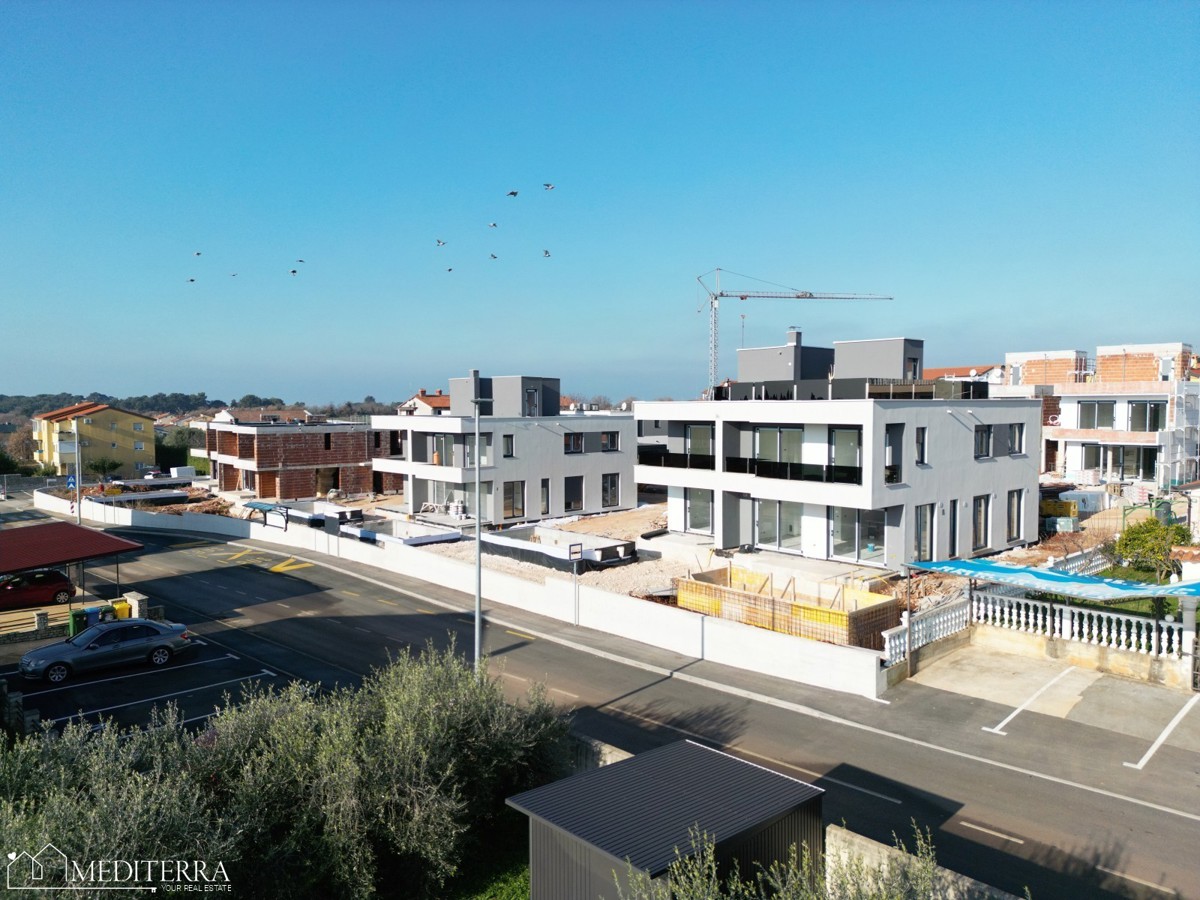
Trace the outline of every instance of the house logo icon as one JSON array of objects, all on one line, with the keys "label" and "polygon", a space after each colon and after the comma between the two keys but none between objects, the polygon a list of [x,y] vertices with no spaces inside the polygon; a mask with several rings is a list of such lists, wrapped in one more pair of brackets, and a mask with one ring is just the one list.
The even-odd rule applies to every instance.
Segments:
[{"label": "house logo icon", "polygon": [[43,890],[49,888],[63,888],[67,886],[68,866],[68,856],[51,843],[47,843],[34,855],[27,851],[7,852],[6,887],[10,890]]}]

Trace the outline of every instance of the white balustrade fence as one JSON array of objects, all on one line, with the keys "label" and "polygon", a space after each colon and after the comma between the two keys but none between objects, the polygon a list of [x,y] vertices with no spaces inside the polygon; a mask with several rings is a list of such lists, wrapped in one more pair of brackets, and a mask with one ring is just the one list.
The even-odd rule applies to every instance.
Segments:
[{"label": "white balustrade fence", "polygon": [[1111,566],[1111,562],[1105,557],[1099,548],[1090,548],[1066,556],[1060,559],[1051,559],[1047,567],[1053,570],[1083,575],[1097,575]]},{"label": "white balustrade fence", "polygon": [[[913,614],[911,622],[911,636],[914,650],[928,644],[966,629],[971,623],[971,614],[969,598],[964,598]],[[905,659],[908,652],[909,628],[906,623],[883,631],[885,667],[889,667]]]},{"label": "white balustrade fence", "polygon": [[1182,623],[1161,621],[1112,611],[1078,607],[986,592],[976,592],[971,616],[975,622],[1027,633],[1036,634],[1154,656],[1182,657],[1184,650],[1184,636]]}]

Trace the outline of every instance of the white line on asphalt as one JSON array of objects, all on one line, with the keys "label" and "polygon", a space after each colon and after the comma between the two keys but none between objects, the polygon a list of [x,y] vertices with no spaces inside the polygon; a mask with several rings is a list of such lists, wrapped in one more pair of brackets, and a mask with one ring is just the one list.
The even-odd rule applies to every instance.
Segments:
[{"label": "white line on asphalt", "polygon": [[[992,767],[1195,821],[1200,821],[1200,813],[1194,813],[1047,774],[1043,772],[945,746],[831,714],[811,707],[623,656],[563,638],[549,632],[541,632],[537,637],[570,649],[626,666],[746,699],[847,728],[861,731],[962,759],[981,765]],[[299,560],[309,561],[326,569],[350,576],[454,612],[462,612],[461,607],[410,588],[406,588],[319,560],[310,560],[301,556],[294,556]],[[490,613],[484,616],[485,623],[506,628],[510,623]],[[277,556],[290,556],[279,551],[263,550]]]},{"label": "white line on asphalt", "polygon": [[1039,696],[1067,674],[1074,670],[1075,666],[1069,666],[1044,685],[995,727],[983,727],[982,730],[1006,737],[1006,733],[1002,730],[1009,722],[1036,700]]},{"label": "white line on asphalt", "polygon": [[1178,895],[1178,892],[1171,888],[1131,876],[1100,865],[1096,865],[1096,869],[1105,873],[1167,894]]},{"label": "white line on asphalt", "polygon": [[283,608],[290,608],[292,607],[288,604],[280,602],[278,605]]},{"label": "white line on asphalt", "polygon": [[[92,681],[74,683],[32,692],[25,692],[26,697],[42,696],[54,692],[71,689],[80,686],[89,686],[128,678],[141,677],[157,674],[158,669],[150,669],[142,672],[135,672]],[[173,665],[170,670],[176,670],[221,661],[227,658],[237,658],[228,653],[226,657],[216,657],[211,659]]]},{"label": "white line on asphalt", "polygon": [[579,699],[579,695],[571,692],[556,688],[551,687],[548,690],[553,693],[556,693],[573,698],[574,699]]},{"label": "white line on asphalt", "polygon": [[1200,695],[1196,695],[1189,700],[1160,734],[1138,763],[1125,762],[1124,765],[1140,771],[1161,746],[1190,710],[1200,699]]},{"label": "white line on asphalt", "polygon": [[962,820],[960,820],[960,824],[964,827],[988,834],[1016,844],[1024,844],[1025,840],[1010,835]]},{"label": "white line on asphalt", "polygon": [[56,718],[49,721],[58,722],[66,721],[78,717],[82,717],[169,698],[217,686],[244,681],[265,674],[271,677],[278,677],[272,672],[263,668],[259,673],[214,683],[186,689],[149,698],[142,698],[128,703],[118,704],[107,707],[86,711],[81,711],[67,716]]},{"label": "white line on asphalt", "polygon": [[360,626],[354,626],[355,630],[365,633],[374,633],[370,629],[364,628]]},{"label": "white line on asphalt", "polygon": [[[504,677],[512,678],[513,679],[528,683],[529,679],[525,677],[514,674],[503,670],[500,674]],[[551,690],[556,690],[552,688]]]}]

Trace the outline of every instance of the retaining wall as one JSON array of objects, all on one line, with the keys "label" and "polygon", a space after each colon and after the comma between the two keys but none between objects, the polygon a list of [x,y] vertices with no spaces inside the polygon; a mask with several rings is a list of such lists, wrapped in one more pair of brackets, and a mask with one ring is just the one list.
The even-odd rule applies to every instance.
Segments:
[{"label": "retaining wall", "polygon": [[[888,688],[878,651],[802,639],[590,587],[579,586],[577,603],[572,579],[549,578],[542,584],[484,568],[482,574],[482,595],[489,603],[509,606],[692,657],[828,689],[874,698]],[[112,508],[84,500],[84,519],[109,524],[164,530],[186,530],[263,541],[294,552],[316,552],[347,561],[391,571],[471,595],[475,589],[475,565],[393,542],[377,543],[306,527],[290,526],[287,530],[250,521],[203,515],[180,516]],[[69,515],[69,503],[49,495],[36,494],[38,508]]]}]

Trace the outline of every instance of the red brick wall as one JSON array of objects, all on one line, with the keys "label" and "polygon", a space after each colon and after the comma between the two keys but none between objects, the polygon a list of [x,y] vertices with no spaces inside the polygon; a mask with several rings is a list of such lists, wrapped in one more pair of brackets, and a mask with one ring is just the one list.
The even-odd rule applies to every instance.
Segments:
[{"label": "red brick wall", "polygon": [[367,493],[372,490],[372,470],[366,466],[356,466],[354,467],[341,467],[339,474],[340,489],[351,495]]},{"label": "red brick wall", "polygon": [[1061,416],[1061,400],[1059,396],[1050,395],[1042,398],[1042,424],[1045,426],[1050,424],[1050,416]]},{"label": "red brick wall", "polygon": [[239,486],[239,475],[237,470],[234,466],[226,464],[219,464],[217,476],[220,491],[230,491],[237,490]]},{"label": "red brick wall", "polygon": [[381,480],[382,490],[386,493],[395,493],[402,492],[404,488],[404,475],[389,472],[385,472],[381,474]]},{"label": "red brick wall", "polygon": [[1121,354],[1117,353],[1096,357],[1096,379],[1103,383],[1134,381],[1157,381],[1161,379],[1159,357],[1152,353],[1135,353]]},{"label": "red brick wall", "polygon": [[278,482],[278,498],[282,500],[291,500],[316,496],[316,474],[314,469],[305,469],[303,470],[285,470],[279,473]]},{"label": "red brick wall", "polygon": [[256,493],[259,498],[274,498],[278,497],[277,485],[278,481],[276,473],[272,472],[258,472],[257,475],[257,488]]},{"label": "red brick wall", "polygon": [[[1020,364],[1020,381],[1022,385],[1072,383],[1076,378],[1076,372],[1084,367],[1083,361],[1072,357],[1061,357],[1045,359],[1032,359]],[[1011,367],[1006,371],[1005,378],[1007,383],[1012,383],[1012,371]]]},{"label": "red brick wall", "polygon": [[[260,468],[302,466],[327,467],[368,462],[370,436],[363,432],[307,432],[280,434],[259,434],[255,443],[254,456]],[[328,435],[330,449],[325,449]]]}]

